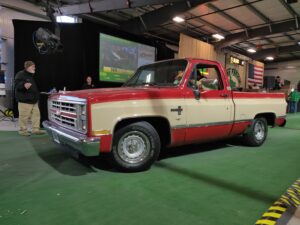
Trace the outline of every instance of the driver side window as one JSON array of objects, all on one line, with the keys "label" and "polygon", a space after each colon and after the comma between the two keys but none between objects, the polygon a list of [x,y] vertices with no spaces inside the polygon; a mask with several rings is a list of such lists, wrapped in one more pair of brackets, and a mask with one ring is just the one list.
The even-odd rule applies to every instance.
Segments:
[{"label": "driver side window", "polygon": [[222,90],[223,88],[222,82],[219,70],[218,69],[215,65],[209,65],[200,64],[196,65],[191,75],[190,76],[188,84],[189,87],[198,88],[202,91],[213,90]]}]

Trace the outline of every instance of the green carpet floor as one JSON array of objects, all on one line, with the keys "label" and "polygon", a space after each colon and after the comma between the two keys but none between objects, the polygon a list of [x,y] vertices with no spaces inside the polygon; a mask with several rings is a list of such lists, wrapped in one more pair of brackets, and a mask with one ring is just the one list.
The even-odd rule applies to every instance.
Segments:
[{"label": "green carpet floor", "polygon": [[269,137],[263,146],[256,148],[246,147],[242,145],[238,139],[211,144],[197,145],[165,150],[160,159],[149,171],[137,173],[122,173],[114,171],[105,160],[88,159],[76,160],[64,152],[61,148],[52,143],[47,135],[27,137],[21,137],[15,132],[0,132],[0,225],[138,225],[172,225],[176,224],[191,225],[252,225],[287,189],[300,175],[300,114],[289,115],[287,127],[269,129]]}]

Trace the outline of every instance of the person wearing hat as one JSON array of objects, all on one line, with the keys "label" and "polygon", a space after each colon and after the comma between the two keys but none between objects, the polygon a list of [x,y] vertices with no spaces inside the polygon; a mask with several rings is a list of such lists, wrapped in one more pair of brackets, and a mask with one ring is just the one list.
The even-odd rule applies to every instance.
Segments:
[{"label": "person wearing hat", "polygon": [[25,61],[24,66],[24,70],[20,71],[16,74],[15,81],[15,96],[18,103],[19,117],[19,134],[25,136],[30,136],[30,133],[28,131],[28,121],[31,120],[32,124],[32,134],[45,134],[46,132],[40,129],[40,113],[38,105],[39,96],[40,94],[34,79],[35,69],[36,71],[35,63],[32,61]]}]

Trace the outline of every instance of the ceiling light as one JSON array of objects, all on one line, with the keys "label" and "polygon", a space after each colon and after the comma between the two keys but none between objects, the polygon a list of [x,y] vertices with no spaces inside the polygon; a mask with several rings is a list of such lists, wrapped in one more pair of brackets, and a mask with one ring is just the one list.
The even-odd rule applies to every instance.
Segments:
[{"label": "ceiling light", "polygon": [[270,61],[274,60],[274,57],[270,56],[268,56],[267,55],[266,60]]},{"label": "ceiling light", "polygon": [[246,50],[250,53],[255,53],[256,51],[256,49],[252,48],[250,48]]},{"label": "ceiling light", "polygon": [[173,18],[173,22],[174,21],[178,23],[182,23],[181,22],[185,21],[185,19],[181,17],[177,16]]},{"label": "ceiling light", "polygon": [[300,41],[298,41],[298,45],[300,45]]},{"label": "ceiling light", "polygon": [[225,38],[223,35],[219,34],[213,34],[212,37],[218,40],[221,40]]}]

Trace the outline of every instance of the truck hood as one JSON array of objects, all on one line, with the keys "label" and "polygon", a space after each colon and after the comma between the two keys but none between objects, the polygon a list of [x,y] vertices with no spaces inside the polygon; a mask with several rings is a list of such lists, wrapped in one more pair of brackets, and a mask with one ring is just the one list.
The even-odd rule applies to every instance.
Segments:
[{"label": "truck hood", "polygon": [[56,94],[50,97],[53,98],[60,98],[62,99],[69,96],[78,98],[87,99],[91,103],[105,102],[112,101],[136,100],[149,99],[172,98],[178,98],[180,95],[180,90],[176,87],[134,87],[136,88],[128,87],[121,87],[119,88],[106,88],[92,89],[76,91],[72,91],[61,93]]}]

